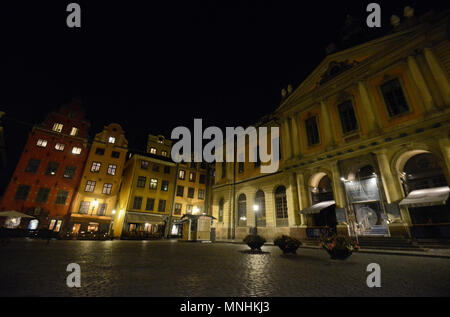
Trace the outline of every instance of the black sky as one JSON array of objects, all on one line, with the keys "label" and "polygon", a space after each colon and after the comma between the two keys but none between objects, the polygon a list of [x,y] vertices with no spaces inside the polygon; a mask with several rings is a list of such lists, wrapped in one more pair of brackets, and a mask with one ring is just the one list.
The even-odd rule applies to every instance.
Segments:
[{"label": "black sky", "polygon": [[[339,34],[347,13],[364,22],[367,16],[366,7],[371,1],[288,1],[284,0],[222,1],[72,1],[81,4],[82,29],[69,29],[66,25],[66,7],[71,1],[0,1],[0,110],[6,111],[8,119],[4,119],[8,156],[8,169],[2,172],[0,180],[0,194],[11,176],[30,130],[30,125],[18,124],[15,119],[32,125],[42,121],[46,114],[76,96],[82,99],[93,135],[110,122],[120,123],[125,130],[131,148],[144,150],[147,133],[170,135],[173,128],[180,125],[191,126],[194,118],[203,118],[204,125],[233,126],[250,124],[276,108],[280,101],[280,90],[290,84],[296,87],[325,58],[325,47],[339,38]],[[388,29],[390,15],[396,14],[402,17],[404,6],[409,5],[415,8],[418,15],[430,8],[440,10],[449,5],[442,1],[392,1],[378,1],[382,9],[383,27]]]}]

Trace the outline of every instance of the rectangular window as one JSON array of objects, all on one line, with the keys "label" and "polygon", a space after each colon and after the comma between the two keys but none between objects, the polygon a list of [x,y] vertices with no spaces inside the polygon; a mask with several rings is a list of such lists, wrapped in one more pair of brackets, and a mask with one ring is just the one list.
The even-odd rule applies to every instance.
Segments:
[{"label": "rectangular window", "polygon": [[157,164],[153,164],[153,166],[152,170],[156,172],[159,172],[160,168],[161,167]]},{"label": "rectangular window", "polygon": [[74,127],[72,127],[70,133],[71,136],[77,136],[78,134],[78,130],[79,132],[78,128]]},{"label": "rectangular window", "polygon": [[170,174],[170,167],[168,166],[164,166],[164,173],[166,174]]},{"label": "rectangular window", "polygon": [[73,147],[72,152],[73,154],[77,155],[81,154],[82,149],[78,147]]},{"label": "rectangular window", "polygon": [[409,111],[409,108],[407,103],[399,79],[393,79],[383,84],[380,88],[386,105],[389,113],[391,117],[405,113]]},{"label": "rectangular window", "polygon": [[86,192],[93,192],[96,184],[96,181],[89,180],[86,182],[85,191]]},{"label": "rectangular window", "polygon": [[151,149],[150,147],[150,153],[153,154],[157,154],[157,149],[152,147]]},{"label": "rectangular window", "polygon": [[120,152],[116,151],[112,151],[111,156],[111,157],[115,158],[119,158],[120,156]]},{"label": "rectangular window", "polygon": [[100,204],[98,209],[97,211],[97,215],[102,216],[104,216],[106,214],[107,204],[105,203],[101,203],[103,204]]},{"label": "rectangular window", "polygon": [[57,132],[61,132],[63,127],[63,124],[59,123],[54,123],[53,127],[52,128],[53,131]]},{"label": "rectangular window", "polygon": [[41,203],[45,203],[47,202],[50,191],[50,189],[49,188],[45,188],[41,187],[40,189],[39,187],[38,193],[37,193],[35,202]]},{"label": "rectangular window", "polygon": [[82,201],[80,204],[79,213],[82,214],[88,214],[89,210],[90,202],[86,201]]},{"label": "rectangular window", "polygon": [[188,214],[192,214],[193,206],[194,205],[187,205],[186,208],[186,213]]},{"label": "rectangular window", "polygon": [[59,190],[57,194],[56,201],[55,199],[55,204],[65,205],[69,192],[68,191],[60,190]]},{"label": "rectangular window", "polygon": [[65,144],[60,143],[56,143],[55,146],[55,150],[62,151],[64,151],[65,145]]},{"label": "rectangular window", "polygon": [[95,154],[100,155],[104,155],[105,151],[105,149],[103,148],[96,148]]},{"label": "rectangular window", "polygon": [[198,192],[198,199],[203,199],[201,200],[205,199],[205,190],[201,189],[199,189]]},{"label": "rectangular window", "polygon": [[108,140],[109,143],[114,144],[115,142],[115,137],[110,136]]},{"label": "rectangular window", "polygon": [[312,146],[318,144],[319,144],[320,140],[319,137],[319,133],[317,123],[316,116],[309,118],[305,120],[305,124],[308,142],[308,146]]},{"label": "rectangular window", "polygon": [[190,172],[189,177],[189,181],[191,182],[195,182],[196,180],[196,173],[194,172]]},{"label": "rectangular window", "polygon": [[165,212],[166,210],[166,200],[164,200],[160,199],[158,205],[158,211],[161,212]]},{"label": "rectangular window", "polygon": [[147,198],[146,206],[146,210],[149,211],[153,211],[154,209],[154,204],[155,200],[152,198]]},{"label": "rectangular window", "polygon": [[204,174],[200,174],[199,179],[199,183],[201,184],[205,184],[206,182],[206,175]]},{"label": "rectangular window", "polygon": [[58,163],[54,162],[49,162],[47,166],[47,168],[45,174],[48,175],[55,175],[58,169],[59,165]]},{"label": "rectangular window", "polygon": [[178,176],[180,180],[184,180],[185,178],[185,171],[183,170],[181,170],[180,169],[179,174]]},{"label": "rectangular window", "polygon": [[181,215],[182,208],[182,204],[178,203],[175,203],[175,207],[174,214],[177,215]]},{"label": "rectangular window", "polygon": [[195,190],[195,188],[189,187],[188,190],[187,197],[190,198],[194,198]]},{"label": "rectangular window", "polygon": [[137,187],[141,188],[145,188],[146,181],[146,177],[144,176],[138,176],[137,185]]},{"label": "rectangular window", "polygon": [[33,173],[37,172],[38,168],[40,164],[40,160],[31,158],[29,161],[27,166],[25,170],[27,172]]},{"label": "rectangular window", "polygon": [[101,163],[97,162],[93,162],[91,168],[91,172],[92,172],[96,173],[100,171]]},{"label": "rectangular window", "polygon": [[111,193],[112,188],[112,184],[108,183],[105,183],[103,187],[102,193],[108,195],[112,194]]},{"label": "rectangular window", "polygon": [[77,167],[71,166],[66,166],[63,177],[66,178],[73,179],[75,174],[76,168]]},{"label": "rectangular window", "polygon": [[135,196],[134,199],[133,205],[133,209],[137,209],[140,210],[141,208],[143,198],[139,196]]},{"label": "rectangular window", "polygon": [[343,133],[346,134],[350,132],[352,132],[358,129],[358,126],[353,106],[351,99],[347,101],[342,103],[338,105],[338,109],[342,128]]},{"label": "rectangular window", "polygon": [[177,186],[177,196],[183,197],[184,193],[184,186]]},{"label": "rectangular window", "polygon": [[157,179],[153,178],[151,180],[150,178],[149,189],[155,190],[157,189],[158,181]]},{"label": "rectangular window", "polygon": [[108,167],[107,174],[110,175],[115,175],[116,173],[117,166],[112,164],[109,164]]},{"label": "rectangular window", "polygon": [[145,160],[141,160],[141,169],[143,169],[147,170],[149,166],[149,162]]},{"label": "rectangular window", "polygon": [[161,184],[161,191],[168,191],[169,185],[169,181],[165,180],[163,180]]},{"label": "rectangular window", "polygon": [[19,186],[16,192],[14,200],[26,200],[30,189],[30,186],[24,185],[19,185]]},{"label": "rectangular window", "polygon": [[44,149],[47,145],[47,140],[42,139],[38,139],[37,143],[35,144],[40,147],[44,147]]},{"label": "rectangular window", "polygon": [[162,156],[167,157],[167,151],[162,151],[161,154]]}]

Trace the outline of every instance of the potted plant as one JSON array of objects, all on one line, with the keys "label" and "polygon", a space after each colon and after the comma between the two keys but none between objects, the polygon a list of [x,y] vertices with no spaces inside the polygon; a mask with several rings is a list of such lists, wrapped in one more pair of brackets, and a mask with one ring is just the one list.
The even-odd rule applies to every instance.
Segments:
[{"label": "potted plant", "polygon": [[292,237],[286,235],[282,235],[274,240],[274,245],[278,246],[283,252],[284,254],[291,253],[296,254],[296,250],[300,247],[302,243],[298,240]]},{"label": "potted plant", "polygon": [[334,259],[344,260],[351,256],[354,251],[358,251],[359,247],[356,242],[349,238],[350,237],[333,235],[331,236],[323,237],[321,240],[321,247],[325,249],[333,260]]},{"label": "potted plant", "polygon": [[252,251],[255,250],[261,251],[261,247],[263,246],[266,241],[264,238],[258,235],[247,235],[243,240],[251,249]]}]

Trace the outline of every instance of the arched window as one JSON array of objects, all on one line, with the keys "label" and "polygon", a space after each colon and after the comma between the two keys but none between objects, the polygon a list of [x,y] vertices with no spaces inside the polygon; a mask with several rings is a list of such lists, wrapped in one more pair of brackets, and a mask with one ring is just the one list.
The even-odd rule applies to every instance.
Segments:
[{"label": "arched window", "polygon": [[219,222],[223,222],[223,218],[224,206],[224,199],[222,199],[224,198],[220,199],[219,206],[219,211],[218,220]]},{"label": "arched window", "polygon": [[245,226],[247,225],[246,206],[246,198],[245,194],[241,194],[238,199],[238,226]]},{"label": "arched window", "polygon": [[257,226],[261,227],[265,227],[266,225],[266,218],[265,199],[265,195],[263,191],[262,190],[258,190],[255,196],[255,203],[258,207],[258,211],[256,211],[255,217],[257,221]]},{"label": "arched window", "polygon": [[275,194],[275,199],[276,221],[276,225],[279,226],[288,226],[288,213],[286,195],[286,189],[284,186],[280,186],[276,189]]}]

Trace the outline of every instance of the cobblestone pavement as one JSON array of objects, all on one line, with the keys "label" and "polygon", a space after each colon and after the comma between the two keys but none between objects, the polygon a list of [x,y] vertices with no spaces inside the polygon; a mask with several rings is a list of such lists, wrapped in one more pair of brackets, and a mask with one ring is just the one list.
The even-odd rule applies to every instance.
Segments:
[{"label": "cobblestone pavement", "polygon": [[[378,254],[356,253],[346,261],[331,260],[323,250],[299,249],[297,255],[283,255],[276,246],[263,246],[264,254],[248,254],[246,245],[215,243],[185,243],[173,241],[51,241],[48,246],[45,240],[13,240],[8,246],[0,246],[0,296],[180,296],[184,297],[209,296],[426,296],[450,296],[450,260],[446,259]],[[366,284],[366,268],[369,263],[378,263],[381,267],[381,288],[368,288]],[[73,262],[81,265],[81,288],[70,288],[66,287],[67,265]]]}]

